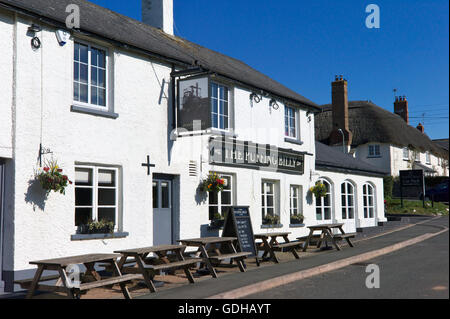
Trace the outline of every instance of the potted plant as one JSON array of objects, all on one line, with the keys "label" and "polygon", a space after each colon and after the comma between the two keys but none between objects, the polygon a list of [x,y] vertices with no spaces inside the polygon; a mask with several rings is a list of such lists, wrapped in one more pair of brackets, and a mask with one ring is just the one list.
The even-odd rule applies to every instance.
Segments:
[{"label": "potted plant", "polygon": [[280,221],[280,217],[276,215],[272,216],[273,215],[268,215],[264,217],[263,222],[264,225],[274,226],[279,225]]},{"label": "potted plant", "polygon": [[291,224],[296,225],[303,224],[304,218],[303,214],[300,213],[296,215],[291,215],[290,219],[291,223]]},{"label": "potted plant", "polygon": [[51,191],[62,193],[60,194],[65,194],[65,189],[68,185],[73,183],[68,178],[68,176],[63,174],[63,170],[58,166],[57,161],[53,160],[47,162],[45,166],[36,173],[36,178],[48,195]]},{"label": "potted plant", "polygon": [[225,218],[219,213],[215,213],[211,222],[210,226],[213,228],[220,228],[224,226],[224,222]]},{"label": "potted plant", "polygon": [[81,225],[79,229],[80,234],[112,234],[114,231],[114,222],[105,220],[101,220],[99,221],[90,221],[86,224],[85,225]]},{"label": "potted plant", "polygon": [[214,172],[211,172],[201,183],[201,189],[205,192],[221,192],[224,188],[225,180],[221,178],[220,178],[218,174]]},{"label": "potted plant", "polygon": [[316,182],[315,186],[312,187],[308,190],[312,193],[318,198],[325,197],[327,194],[327,190],[326,186],[321,182],[320,181]]}]

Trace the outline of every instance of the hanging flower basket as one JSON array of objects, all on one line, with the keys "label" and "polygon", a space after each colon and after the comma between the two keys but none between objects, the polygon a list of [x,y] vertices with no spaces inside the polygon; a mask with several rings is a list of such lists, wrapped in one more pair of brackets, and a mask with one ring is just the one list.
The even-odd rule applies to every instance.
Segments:
[{"label": "hanging flower basket", "polygon": [[225,183],[224,179],[220,178],[218,174],[216,173],[210,173],[207,178],[202,181],[201,184],[201,189],[205,192],[221,192],[224,188],[224,183]]},{"label": "hanging flower basket", "polygon": [[309,189],[311,193],[313,193],[316,197],[317,198],[325,197],[327,194],[327,190],[326,186],[322,183],[320,182],[316,182],[315,186],[314,186]]},{"label": "hanging flower basket", "polygon": [[73,182],[69,180],[68,176],[63,174],[63,170],[58,166],[56,161],[49,161],[41,170],[40,168],[37,174],[36,173],[36,178],[40,183],[44,190],[48,193],[52,191],[62,193],[60,194],[65,194],[65,188]]}]

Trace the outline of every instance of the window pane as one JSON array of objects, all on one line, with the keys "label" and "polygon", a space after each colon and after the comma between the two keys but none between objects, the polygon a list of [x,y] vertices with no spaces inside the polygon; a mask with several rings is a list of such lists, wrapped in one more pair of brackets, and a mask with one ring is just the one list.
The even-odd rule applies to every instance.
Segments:
[{"label": "window pane", "polygon": [[209,218],[210,220],[214,219],[214,215],[218,212],[218,207],[216,206],[209,206]]},{"label": "window pane", "polygon": [[98,56],[96,55],[98,55],[97,51],[98,53],[97,49],[93,48],[91,50],[91,63],[93,66],[97,66],[98,65],[97,60],[98,62]]},{"label": "window pane", "polygon": [[346,206],[346,199],[345,201],[346,197],[345,195],[341,195],[341,204],[342,206]]},{"label": "window pane", "polygon": [[98,69],[94,67],[91,67],[91,85],[95,85],[96,86],[98,85],[97,76],[98,71],[97,71]]},{"label": "window pane", "polygon": [[344,183],[342,184],[341,185],[341,192],[344,193],[346,192],[345,187],[345,183]]},{"label": "window pane", "polygon": [[101,50],[98,50],[98,66],[102,68],[106,68],[106,56],[105,51]]},{"label": "window pane", "polygon": [[217,128],[219,127],[218,124],[218,118],[217,114],[212,114],[212,126],[213,128]]},{"label": "window pane", "polygon": [[153,182],[153,208],[159,208],[158,201],[159,200],[158,195],[158,184],[155,182]]},{"label": "window pane", "polygon": [[92,201],[93,195],[93,189],[91,188],[82,188],[76,187],[75,190],[75,205],[78,206],[92,206],[93,204],[93,199]]},{"label": "window pane", "polygon": [[354,219],[354,210],[353,208],[349,208],[348,211],[348,216],[349,214],[348,218],[350,219]]},{"label": "window pane", "polygon": [[98,177],[98,184],[99,186],[114,187],[116,184],[115,180],[115,176],[116,172],[113,170],[99,170]]},{"label": "window pane", "polygon": [[79,101],[79,84],[75,82],[74,85],[74,99],[75,101]]},{"label": "window pane", "polygon": [[98,105],[102,106],[106,106],[106,90],[104,89],[98,89]]},{"label": "window pane", "polygon": [[322,220],[322,213],[320,208],[316,208],[316,219],[318,220]]},{"label": "window pane", "polygon": [[116,195],[116,190],[114,189],[107,189],[99,188],[98,191],[98,205],[105,206],[113,206],[115,205]]},{"label": "window pane", "polygon": [[88,86],[84,84],[81,84],[80,87],[80,99],[79,97],[80,102],[87,103],[88,103]]},{"label": "window pane", "polygon": [[323,199],[324,199],[324,206],[330,206],[330,195],[326,195]]},{"label": "window pane", "polygon": [[81,83],[86,84],[88,83],[88,66],[84,64],[80,64],[80,75],[79,73],[80,81]]},{"label": "window pane", "polygon": [[372,218],[374,217],[374,208],[369,208],[369,217]]},{"label": "window pane", "polygon": [[351,207],[355,206],[354,205],[354,196],[350,196],[352,195],[348,196],[347,201],[348,201],[347,205]]},{"label": "window pane", "polygon": [[267,215],[272,216],[274,216],[274,209],[272,208],[267,208]]},{"label": "window pane", "polygon": [[102,220],[115,222],[113,223],[116,224],[115,217],[115,208],[99,208],[98,211],[98,221],[102,221]]},{"label": "window pane", "polygon": [[75,81],[79,81],[79,64],[78,62],[74,62],[74,79]]},{"label": "window pane", "polygon": [[211,97],[213,98],[217,98],[217,84],[213,83],[211,83]]},{"label": "window pane", "polygon": [[161,208],[170,208],[170,190],[169,183],[167,182],[161,182],[161,199],[162,203],[161,204]]},{"label": "window pane", "polygon": [[265,207],[265,197],[266,196],[262,195],[262,207]]},{"label": "window pane", "polygon": [[91,103],[96,105],[98,104],[97,91],[97,87],[91,86]]},{"label": "window pane", "polygon": [[274,200],[273,196],[267,196],[267,206],[269,207],[273,207],[274,205]]},{"label": "window pane", "polygon": [[221,201],[222,205],[230,205],[231,203],[231,192],[228,192],[225,191],[221,192]]},{"label": "window pane", "polygon": [[74,59],[75,61],[79,61],[79,57],[80,45],[77,43],[75,43],[74,46]]},{"label": "window pane", "polygon": [[92,209],[90,208],[76,208],[75,211],[75,226],[78,226],[87,224],[92,218]]},{"label": "window pane", "polygon": [[75,185],[90,186],[92,186],[92,169],[86,168],[76,168],[75,171]]},{"label": "window pane", "polygon": [[324,211],[325,216],[324,217],[325,220],[330,220],[331,218],[331,212],[330,208],[325,208]]},{"label": "window pane", "polygon": [[79,46],[80,50],[80,61],[87,64],[88,62],[88,47],[84,45],[80,44]]},{"label": "window pane", "polygon": [[103,87],[101,88],[106,88],[106,71],[104,70],[98,69],[98,86]]},{"label": "window pane", "polygon": [[346,209],[344,208],[342,208],[342,219],[346,219]]},{"label": "window pane", "polygon": [[218,203],[218,193],[216,192],[210,192],[209,195],[209,204],[217,205]]}]

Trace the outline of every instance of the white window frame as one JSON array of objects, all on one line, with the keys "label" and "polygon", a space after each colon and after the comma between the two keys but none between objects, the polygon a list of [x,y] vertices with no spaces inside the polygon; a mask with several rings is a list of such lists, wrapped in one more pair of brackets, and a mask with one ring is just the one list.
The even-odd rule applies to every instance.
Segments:
[{"label": "white window frame", "polygon": [[[341,197],[342,215],[342,219],[345,220],[351,219],[355,219],[356,212],[355,207],[355,185],[349,181],[344,181],[341,185]],[[349,184],[352,188],[352,193],[348,193],[348,186]],[[350,217],[350,209],[354,210],[353,211],[353,217]],[[350,205],[349,204],[350,200],[348,200],[352,197],[353,198],[352,203],[354,204]],[[344,185],[344,192],[342,192],[342,185]]]},{"label": "white window frame", "polygon": [[[381,149],[379,144],[369,144],[368,147],[368,157],[381,157]],[[378,153],[377,151],[378,149]]]},{"label": "white window frame", "polygon": [[430,152],[427,151],[425,154],[426,156],[426,164],[431,164],[431,156]]},{"label": "white window frame", "polygon": [[409,160],[409,158],[410,152],[408,147],[404,147],[402,150],[403,153],[402,154],[403,160]]},{"label": "white window frame", "polygon": [[[317,180],[325,185],[329,184],[329,191],[328,191],[326,196],[329,196],[329,205],[325,206],[325,198],[323,197],[319,198],[315,197],[316,209],[316,220],[321,221],[329,221],[333,219],[333,185],[327,180],[323,178]],[[329,219],[325,219],[325,209],[327,209],[327,207],[330,211],[330,217]],[[317,209],[319,209],[320,207],[320,218],[318,218]]]},{"label": "white window frame", "polygon": [[415,155],[414,161],[420,163],[421,161],[421,154],[418,150]]},{"label": "white window frame", "polygon": [[[121,221],[119,211],[120,208],[119,203],[119,197],[121,189],[119,182],[119,168],[115,167],[102,166],[82,165],[75,165],[75,171],[78,169],[88,169],[92,170],[92,186],[76,185],[76,181],[74,181],[74,188],[86,188],[93,189],[92,196],[92,206],[79,206],[75,205],[74,214],[75,214],[77,208],[92,208],[92,214],[91,219],[98,221],[98,208],[115,208],[115,221],[114,231],[116,232],[121,229]],[[112,189],[116,189],[115,196],[115,206],[107,205],[98,205],[98,188]],[[98,186],[98,178],[99,170],[106,170],[115,172],[115,187]],[[75,226],[75,230],[77,230],[77,226]]]},{"label": "white window frame", "polygon": [[[284,114],[285,123],[284,127],[285,133],[285,137],[290,139],[294,139],[297,140],[299,136],[299,113],[297,109],[293,107],[286,105],[285,108],[285,116]],[[294,114],[294,126],[295,124],[294,131],[294,136],[291,136],[290,133],[292,128],[290,124],[290,119],[292,119],[292,118],[289,114],[288,110],[292,110]],[[288,130],[286,133],[286,126]]]},{"label": "white window frame", "polygon": [[[234,206],[235,200],[234,176],[231,174],[222,173],[216,172],[220,179],[221,178],[229,178],[230,188],[230,190],[225,190],[225,189],[221,192],[230,192],[231,203],[229,204],[222,204],[222,202],[221,193],[217,193],[218,197],[217,200],[217,204],[210,204],[208,201],[208,208],[211,207],[217,207],[217,211],[224,217],[222,213],[222,208],[225,207],[230,207]],[[208,200],[209,202],[209,197]]]},{"label": "white window frame", "polygon": [[[211,127],[212,129],[225,132],[229,132],[231,128],[231,90],[229,87],[218,82],[211,81],[210,84],[210,107]],[[228,112],[226,115],[220,113],[220,101],[227,102],[228,106]],[[226,101],[222,99],[220,99],[220,89],[221,87],[225,88],[228,92],[228,100]],[[221,115],[223,117],[227,116],[227,128],[225,129],[220,128],[220,119]],[[213,98],[212,94],[213,86],[213,85],[217,85],[217,98]],[[213,113],[213,100],[216,100],[218,104],[217,105],[217,113]],[[217,114],[218,121],[217,122],[217,126],[213,126],[213,114]]]},{"label": "white window frame", "polygon": [[[106,47],[99,45],[90,43],[76,38],[73,42],[72,59],[72,99],[74,105],[99,110],[105,111],[105,112],[110,110],[109,95],[109,91],[110,87],[109,82],[109,51]],[[101,50],[105,52],[105,106],[93,104],[89,102],[87,103],[74,100],[74,91],[73,87],[75,82],[74,77],[74,68],[73,64],[75,63],[75,44],[77,43],[88,47],[88,101],[91,101],[91,69],[92,65],[91,58],[91,49],[93,48]]]},{"label": "white window frame", "polygon": [[[364,218],[367,219],[374,218],[376,214],[375,207],[376,209],[375,200],[375,187],[369,183],[365,183],[363,186],[363,204]],[[370,187],[372,190],[372,194],[368,194],[368,190]],[[372,205],[370,205],[370,198],[372,198]],[[370,211],[372,211],[372,215],[371,217]]]},{"label": "white window frame", "polygon": [[[273,208],[274,216],[277,216],[281,218],[278,203],[278,197],[277,182],[272,180],[262,180],[261,183],[261,201],[263,197],[264,199],[264,206],[262,202],[261,203],[261,207],[262,217],[263,219],[268,215],[267,210],[268,212],[268,208]],[[269,196],[271,195],[266,192],[266,185],[271,184],[273,187],[273,206],[269,206],[267,205],[268,201],[267,200],[269,194]],[[281,224],[281,219],[280,222]]]},{"label": "white window frame", "polygon": [[[290,216],[299,215],[299,214],[303,214],[302,209],[302,186],[296,185],[290,185],[289,192],[289,201],[290,205],[289,208],[290,212]],[[293,188],[297,189],[297,197],[293,196]],[[294,207],[294,199],[298,200],[297,201],[297,207]],[[297,213],[295,214],[293,209],[297,209]]]}]

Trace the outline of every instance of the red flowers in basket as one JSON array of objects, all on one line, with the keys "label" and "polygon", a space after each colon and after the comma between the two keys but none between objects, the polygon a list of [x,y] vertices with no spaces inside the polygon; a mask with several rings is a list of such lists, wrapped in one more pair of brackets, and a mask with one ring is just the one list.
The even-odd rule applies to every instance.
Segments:
[{"label": "red flowers in basket", "polygon": [[201,186],[202,190],[206,192],[221,192],[224,188],[225,180],[219,177],[220,176],[216,173],[210,173],[207,178],[202,181]]},{"label": "red flowers in basket", "polygon": [[57,165],[57,162],[52,160],[47,162],[44,168],[36,173],[36,179],[40,182],[41,186],[45,189],[47,193],[50,193],[51,191],[58,192],[65,195],[65,188],[70,184],[72,184],[67,175],[62,174],[63,170]]}]

